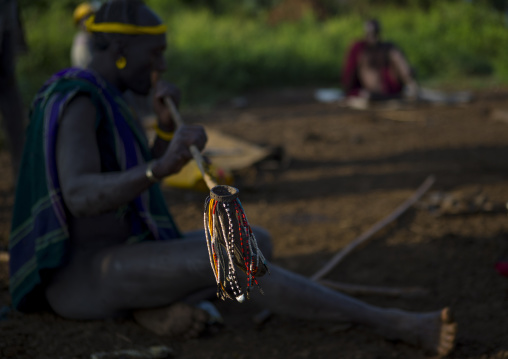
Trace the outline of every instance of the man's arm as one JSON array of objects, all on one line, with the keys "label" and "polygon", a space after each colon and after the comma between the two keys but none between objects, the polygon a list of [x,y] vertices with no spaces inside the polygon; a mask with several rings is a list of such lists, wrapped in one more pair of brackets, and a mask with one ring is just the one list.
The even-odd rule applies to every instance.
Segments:
[{"label": "man's arm", "polygon": [[[157,121],[159,129],[168,133],[173,133],[176,128],[171,115],[170,111],[165,104],[164,98],[169,97],[178,105],[180,101],[180,92],[178,88],[172,84],[158,80],[159,74],[154,74],[155,91],[153,101],[154,110],[157,116]],[[157,136],[156,137],[152,146],[152,154],[154,158],[159,158],[164,154],[170,142]]]},{"label": "man's arm", "polygon": [[348,94],[354,89],[355,84],[358,65],[360,55],[364,48],[365,44],[362,40],[353,44],[350,48],[344,60],[341,76],[341,81],[342,87],[345,93]]},{"label": "man's arm", "polygon": [[[89,216],[111,211],[131,201],[152,184],[146,175],[147,164],[142,164],[123,172],[101,173],[100,155],[95,132],[96,109],[90,99],[85,96],[78,96],[69,103],[61,118],[57,141],[57,167],[64,200],[70,212],[75,216]],[[192,143],[202,150],[206,142],[206,136],[202,128],[197,126],[184,126],[176,132],[173,141],[161,157],[154,163],[153,170],[154,176],[159,179],[179,171],[192,157],[188,148]]]}]

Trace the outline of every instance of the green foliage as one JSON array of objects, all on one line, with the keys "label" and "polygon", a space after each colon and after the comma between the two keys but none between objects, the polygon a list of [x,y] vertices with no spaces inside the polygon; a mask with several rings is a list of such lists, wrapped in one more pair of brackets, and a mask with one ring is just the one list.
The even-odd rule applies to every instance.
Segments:
[{"label": "green foliage", "polygon": [[485,7],[462,3],[460,4],[444,4],[436,5],[429,12],[417,11],[411,11],[409,17],[407,11],[400,8],[382,12],[379,17],[383,25],[385,38],[392,40],[401,46],[422,79],[433,77],[439,77],[450,78],[462,76],[499,74],[506,58],[500,58],[502,49],[508,40],[508,35],[502,15]]},{"label": "green foliage", "polygon": [[[223,17],[218,19],[206,11],[182,13],[170,21],[170,46],[168,54],[169,69],[167,77],[185,89],[185,98],[191,102],[201,101],[212,94],[214,97],[255,87],[268,86],[298,85],[323,81],[324,78],[330,78],[328,84],[338,80],[338,57],[341,41],[333,30],[333,24],[317,24],[311,17],[297,24],[284,24],[273,29],[260,21],[246,18]],[[334,64],[332,72],[330,64]]]},{"label": "green foliage", "polygon": [[55,2],[48,5],[46,11],[42,16],[37,8],[31,8],[23,12],[24,27],[29,49],[28,53],[19,57],[17,64],[17,70],[19,77],[20,88],[26,101],[28,102],[45,80],[54,72],[70,65],[70,49],[75,29],[72,20],[72,8],[69,15],[69,9],[62,3]]},{"label": "green foliage", "polygon": [[463,77],[494,76],[508,80],[508,52],[503,45],[508,43],[508,35],[503,16],[487,7],[463,3],[442,3],[429,10],[395,7],[372,8],[362,16],[355,14],[334,17],[320,23],[310,16],[297,23],[284,23],[271,28],[261,19],[240,18],[229,16],[215,16],[204,10],[197,12],[182,12],[176,17],[168,18],[171,27],[168,77],[183,88],[187,100],[191,102],[200,101],[211,95],[219,96],[251,88],[267,86],[324,85],[338,86],[339,75],[343,58],[351,42],[362,36],[363,22],[367,17],[378,17],[383,25],[383,35],[386,40],[395,42],[403,49],[417,73],[419,79],[423,81],[439,78],[450,82]]},{"label": "green foliage", "polygon": [[185,8],[193,10],[207,9],[214,14],[254,14],[259,13],[266,9],[271,8],[281,0],[238,0],[234,1],[228,0],[151,0],[147,2],[154,8],[161,9],[170,7],[172,9],[180,9]]},{"label": "green foliage", "polygon": [[[283,23],[270,27],[263,12],[256,15],[243,11],[220,15],[206,8],[203,1],[195,0],[190,8],[181,0],[149,0],[148,4],[158,12],[168,25],[168,70],[166,76],[183,90],[185,104],[209,102],[247,90],[260,87],[313,85],[320,86],[338,86],[342,61],[351,42],[362,36],[364,19],[376,16],[381,21],[384,39],[397,43],[401,47],[416,70],[419,80],[446,83],[470,77],[508,82],[508,32],[503,14],[486,5],[474,5],[463,1],[429,2],[431,8],[425,9],[422,1],[413,0],[415,4],[408,7],[394,6],[368,7],[359,12],[350,12],[332,17],[320,22],[310,14],[298,22]],[[25,97],[33,96],[34,92],[51,73],[69,64],[69,53],[74,31],[69,1],[54,2],[43,13],[29,9],[23,14],[30,47],[30,54],[20,58],[18,68]],[[237,4],[248,4],[247,0]]]}]

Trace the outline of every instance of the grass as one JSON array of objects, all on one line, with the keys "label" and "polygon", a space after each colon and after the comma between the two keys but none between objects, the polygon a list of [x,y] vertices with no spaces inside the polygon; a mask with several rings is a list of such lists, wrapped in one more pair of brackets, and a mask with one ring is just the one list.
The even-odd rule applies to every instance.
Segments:
[{"label": "grass", "polygon": [[[382,20],[384,39],[395,42],[402,48],[417,71],[419,80],[426,84],[476,84],[476,86],[503,85],[508,83],[508,32],[502,15],[488,8],[463,2],[437,4],[428,11],[414,8],[381,7],[371,8],[364,14],[349,13],[320,22],[310,14],[298,22],[268,26],[264,16],[226,15],[216,16],[206,10],[191,10],[181,6],[169,9],[168,2],[154,0],[148,1],[168,24],[168,71],[164,77],[182,88],[185,106],[210,103],[248,90],[269,87],[308,86],[338,86],[342,60],[350,43],[361,36],[365,18],[374,16]],[[23,14],[31,53],[19,59],[18,68],[20,84],[25,100],[29,101],[46,78],[55,71],[69,65],[69,54],[74,31],[70,14],[73,10],[53,1],[43,14],[28,10]]]},{"label": "grass", "polygon": [[24,27],[29,49],[28,53],[19,57],[17,64],[17,69],[19,85],[25,102],[29,102],[37,90],[50,75],[60,69],[70,65],[70,49],[75,30],[72,22],[72,18],[69,14],[69,9],[65,8],[58,2],[52,2],[43,14],[37,9],[29,9],[23,12]]}]

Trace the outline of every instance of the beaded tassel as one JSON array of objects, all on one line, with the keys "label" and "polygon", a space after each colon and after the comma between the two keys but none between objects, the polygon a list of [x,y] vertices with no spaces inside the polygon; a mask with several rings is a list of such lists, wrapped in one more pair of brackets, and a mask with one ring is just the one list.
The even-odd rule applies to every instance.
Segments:
[{"label": "beaded tassel", "polygon": [[[217,186],[212,188],[210,197],[205,201],[204,222],[208,252],[211,264],[216,280],[218,288],[218,297],[222,299],[235,299],[241,303],[247,298],[252,287],[257,286],[262,292],[255,275],[262,276],[267,272],[265,259],[258,246],[257,242],[238,197],[238,189],[228,186]],[[240,284],[237,275],[237,269],[243,270],[247,277],[245,288]]]}]

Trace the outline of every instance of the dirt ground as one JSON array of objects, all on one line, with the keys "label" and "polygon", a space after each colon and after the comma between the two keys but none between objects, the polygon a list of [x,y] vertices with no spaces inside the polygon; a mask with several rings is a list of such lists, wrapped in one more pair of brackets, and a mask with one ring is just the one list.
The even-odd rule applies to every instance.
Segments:
[{"label": "dirt ground", "polygon": [[[208,111],[184,114],[189,122],[200,123],[256,143],[282,147],[290,160],[274,170],[266,164],[237,175],[240,198],[251,223],[267,228],[273,234],[275,263],[307,276],[316,272],[338,251],[392,212],[411,195],[430,174],[437,180],[421,201],[347,257],[325,278],[346,283],[404,288],[421,286],[427,294],[409,296],[357,295],[361,299],[379,306],[424,311],[450,306],[459,326],[456,348],[450,358],[508,358],[508,279],[497,273],[494,266],[497,261],[508,256],[508,219],[504,204],[508,199],[508,122],[502,121],[502,110],[508,110],[508,90],[491,90],[477,93],[474,102],[459,106],[421,106],[403,109],[354,110],[314,101],[312,88],[247,95],[247,107],[235,108],[226,103]],[[6,255],[0,258],[0,308],[4,308],[0,325],[0,358],[89,359],[92,353],[164,345],[174,350],[174,358],[425,358],[425,352],[403,343],[386,341],[363,328],[354,326],[346,330],[329,322],[308,322],[275,315],[259,326],[251,319],[261,310],[247,303],[218,302],[217,306],[224,316],[226,325],[217,333],[197,340],[181,341],[153,335],[129,319],[85,322],[65,320],[48,313],[24,315],[12,311],[5,313],[9,305]],[[205,193],[167,189],[165,193],[178,223],[185,230],[200,228]],[[0,250],[6,251],[11,207],[13,200],[8,158],[4,152],[0,157],[2,175],[0,179]],[[450,199],[493,205],[469,208],[457,206]]]}]

